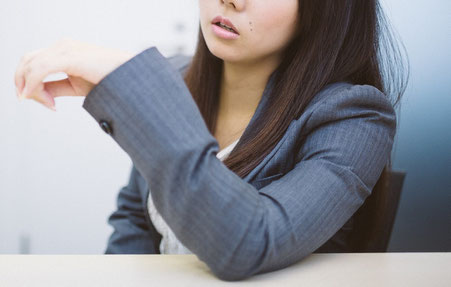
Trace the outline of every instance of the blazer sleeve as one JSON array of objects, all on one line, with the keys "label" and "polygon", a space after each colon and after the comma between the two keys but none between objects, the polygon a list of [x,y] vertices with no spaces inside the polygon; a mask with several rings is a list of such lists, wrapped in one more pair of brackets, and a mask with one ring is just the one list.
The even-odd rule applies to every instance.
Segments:
[{"label": "blazer sleeve", "polygon": [[152,224],[146,221],[146,213],[145,202],[142,198],[137,180],[138,178],[138,172],[134,166],[132,166],[128,184],[120,189],[117,199],[117,209],[108,217],[108,223],[113,227],[113,231],[108,240],[108,244],[104,254],[158,254],[159,250],[158,245],[160,241],[161,237],[154,228]]},{"label": "blazer sleeve", "polygon": [[[113,227],[113,231],[108,240],[107,247],[104,254],[160,254],[159,246],[162,237],[155,228],[148,214],[147,205],[147,198],[142,197],[148,194],[141,190],[138,183],[140,175],[133,163],[130,173],[128,184],[120,189],[116,201],[117,209],[108,217],[108,224]],[[176,68],[182,72],[191,58],[183,55],[175,55],[166,59]]]},{"label": "blazer sleeve", "polygon": [[297,157],[297,162],[293,169],[277,180],[258,190],[225,166],[216,156],[219,149],[218,143],[207,127],[193,99],[180,74],[155,47],[150,47],[132,58],[102,79],[86,97],[83,106],[99,123],[104,121],[109,123],[112,131],[110,135],[129,156],[152,190],[151,196],[157,209],[180,241],[203,261],[218,278],[228,281],[242,280],[252,275],[276,270],[289,266],[310,254],[338,231],[369,195],[389,157],[393,142],[395,127],[395,114],[391,105],[382,93],[370,86],[354,86],[324,99],[312,112],[305,131],[305,139]]}]

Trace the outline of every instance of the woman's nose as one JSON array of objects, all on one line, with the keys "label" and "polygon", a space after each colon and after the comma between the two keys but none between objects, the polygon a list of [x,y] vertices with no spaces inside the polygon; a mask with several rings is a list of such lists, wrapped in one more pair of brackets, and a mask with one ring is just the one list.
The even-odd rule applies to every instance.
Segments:
[{"label": "woman's nose", "polygon": [[223,3],[229,6],[233,6],[236,10],[241,10],[244,6],[244,0],[221,0],[222,2]]}]

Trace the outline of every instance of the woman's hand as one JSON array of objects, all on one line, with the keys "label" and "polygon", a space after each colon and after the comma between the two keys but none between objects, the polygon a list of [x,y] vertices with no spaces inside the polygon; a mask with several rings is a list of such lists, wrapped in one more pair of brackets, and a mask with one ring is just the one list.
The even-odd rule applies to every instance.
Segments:
[{"label": "woman's hand", "polygon": [[[35,100],[53,110],[55,105],[54,97],[63,96],[86,96],[96,84],[116,68],[134,56],[132,53],[108,48],[101,47],[68,38],[64,38],[49,47],[30,52],[24,55],[21,59],[15,74],[15,79],[16,93],[20,100],[26,98]],[[58,81],[46,82],[42,82],[48,75],[56,72],[63,72],[67,74],[68,78]]]}]

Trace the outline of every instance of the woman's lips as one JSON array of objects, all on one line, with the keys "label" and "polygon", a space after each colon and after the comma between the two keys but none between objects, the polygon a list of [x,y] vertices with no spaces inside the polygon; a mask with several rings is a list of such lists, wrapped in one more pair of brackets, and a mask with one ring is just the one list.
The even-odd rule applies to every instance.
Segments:
[{"label": "woman's lips", "polygon": [[223,17],[219,15],[213,19],[211,23],[214,24],[221,23],[229,27],[233,30],[239,35],[240,34],[238,30],[228,18]]},{"label": "woman's lips", "polygon": [[225,39],[236,39],[240,36],[239,35],[233,32],[231,32],[215,24],[212,24],[212,29],[214,34],[219,37]]}]

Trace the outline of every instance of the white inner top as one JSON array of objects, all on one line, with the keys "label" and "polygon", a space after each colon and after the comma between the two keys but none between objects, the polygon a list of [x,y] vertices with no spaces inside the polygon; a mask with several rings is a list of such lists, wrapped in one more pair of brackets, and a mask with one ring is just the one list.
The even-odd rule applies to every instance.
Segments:
[{"label": "white inner top", "polygon": [[[192,254],[192,252],[188,249],[177,239],[175,235],[158,212],[153,203],[150,190],[149,189],[148,203],[147,203],[149,214],[153,224],[158,232],[163,236],[160,243],[160,254]],[[225,160],[230,153],[238,142],[239,139],[234,142],[220,151],[216,155],[221,161]]]}]

